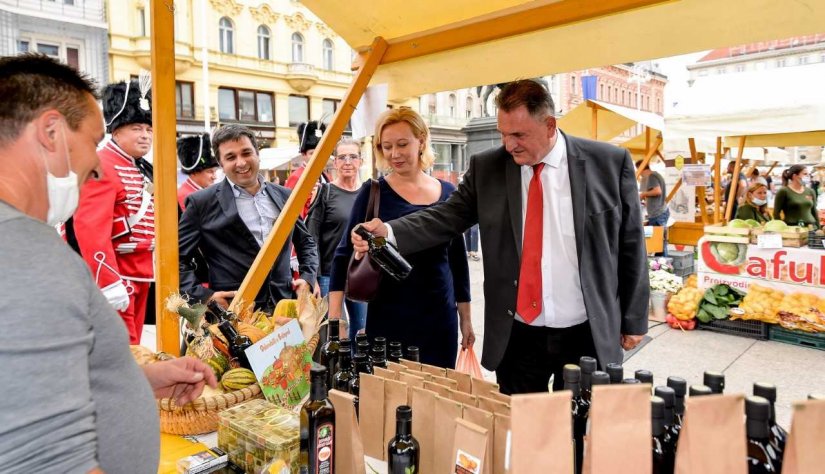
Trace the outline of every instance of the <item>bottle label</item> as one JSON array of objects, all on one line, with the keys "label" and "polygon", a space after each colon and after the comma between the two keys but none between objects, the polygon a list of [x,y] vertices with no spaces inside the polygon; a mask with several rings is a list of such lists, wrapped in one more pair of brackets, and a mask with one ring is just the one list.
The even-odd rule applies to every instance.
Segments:
[{"label": "bottle label", "polygon": [[481,463],[480,459],[458,448],[455,463],[455,474],[479,474],[481,471]]},{"label": "bottle label", "polygon": [[334,472],[333,468],[334,454],[334,427],[332,423],[325,423],[318,427],[315,434],[316,458],[316,467],[315,474],[331,474]]}]

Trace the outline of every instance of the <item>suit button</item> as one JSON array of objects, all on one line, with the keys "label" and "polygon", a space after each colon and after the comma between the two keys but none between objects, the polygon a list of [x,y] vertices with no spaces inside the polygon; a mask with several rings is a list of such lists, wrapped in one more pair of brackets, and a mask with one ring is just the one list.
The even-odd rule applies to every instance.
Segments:
[{"label": "suit button", "polygon": [[513,282],[514,287],[517,287],[518,286],[518,282],[519,281],[515,280]]},{"label": "suit button", "polygon": [[514,314],[512,310],[507,310],[507,314],[510,316],[514,316]]}]

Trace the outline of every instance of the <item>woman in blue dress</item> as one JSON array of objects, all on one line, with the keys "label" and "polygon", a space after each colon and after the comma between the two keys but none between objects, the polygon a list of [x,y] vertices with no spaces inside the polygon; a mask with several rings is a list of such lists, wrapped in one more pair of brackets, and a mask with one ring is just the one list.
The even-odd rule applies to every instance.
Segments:
[{"label": "woman in blue dress", "polygon": [[[462,347],[471,347],[475,339],[472,327],[470,309],[470,280],[463,238],[457,238],[449,243],[404,256],[414,268],[405,280],[399,282],[387,276],[382,278],[378,294],[368,305],[366,331],[370,338],[382,336],[389,341],[400,341],[404,347],[419,346],[421,362],[444,367],[454,367],[459,342],[458,333],[460,326]],[[408,108],[387,110],[379,119],[376,127],[375,154],[378,164],[389,171],[387,176],[379,179],[380,191],[379,218],[385,222],[426,208],[446,199],[455,189],[452,184],[429,176],[424,171],[432,166],[434,158],[430,145],[429,131],[420,115]],[[364,220],[371,186],[367,182],[362,187],[355,201],[347,228],[335,254],[330,285],[330,298],[331,304],[343,297],[348,265],[353,249],[349,236],[353,228]]]}]

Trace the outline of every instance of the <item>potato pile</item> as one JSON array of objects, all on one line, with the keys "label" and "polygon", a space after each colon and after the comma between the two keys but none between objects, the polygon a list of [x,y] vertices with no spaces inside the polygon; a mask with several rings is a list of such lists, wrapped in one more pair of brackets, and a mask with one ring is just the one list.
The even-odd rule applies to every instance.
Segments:
[{"label": "potato pile", "polygon": [[744,315],[732,317],[730,319],[756,320],[772,324],[778,324],[779,321],[778,314],[779,309],[784,300],[792,295],[785,295],[783,292],[755,284],[751,284],[745,297],[740,307],[744,311]]},{"label": "potato pile", "polygon": [[695,287],[684,286],[678,293],[671,297],[667,307],[669,313],[679,320],[689,320],[694,318],[699,304],[702,299],[705,292]]}]

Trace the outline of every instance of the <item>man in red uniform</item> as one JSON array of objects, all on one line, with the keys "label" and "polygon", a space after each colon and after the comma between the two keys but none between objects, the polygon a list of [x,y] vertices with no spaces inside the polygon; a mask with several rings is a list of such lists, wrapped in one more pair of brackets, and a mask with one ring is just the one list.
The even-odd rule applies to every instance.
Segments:
[{"label": "man in red uniform", "polygon": [[[317,121],[310,121],[299,125],[297,129],[299,140],[299,147],[302,161],[301,166],[293,171],[287,179],[284,186],[290,189],[294,189],[303,173],[309,160],[320,142],[322,135],[326,129],[326,125]],[[301,213],[301,218],[305,218],[314,199],[317,190],[321,184],[330,182],[329,177],[323,172],[307,201]]]},{"label": "man in red uniform", "polygon": [[108,85],[103,93],[103,111],[107,129],[113,137],[98,152],[102,174],[97,180],[89,180],[81,188],[79,205],[74,217],[74,229],[81,254],[91,269],[92,275],[111,305],[118,311],[128,330],[131,344],[139,344],[145,317],[149,288],[154,278],[153,263],[154,237],[154,206],[152,193],[151,166],[143,158],[152,148],[152,125],[150,81],[143,76],[138,80]]},{"label": "man in red uniform", "polygon": [[211,142],[209,134],[205,133],[200,135],[184,137],[177,140],[177,150],[182,172],[189,177],[179,186],[177,195],[180,209],[185,211],[185,200],[190,194],[213,184],[216,177],[216,171],[219,166],[211,152]]}]

